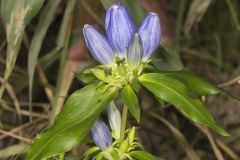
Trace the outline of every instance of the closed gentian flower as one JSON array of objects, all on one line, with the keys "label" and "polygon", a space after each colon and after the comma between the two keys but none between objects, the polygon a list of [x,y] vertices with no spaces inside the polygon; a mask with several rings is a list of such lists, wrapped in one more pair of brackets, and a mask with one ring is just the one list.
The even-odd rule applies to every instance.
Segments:
[{"label": "closed gentian flower", "polygon": [[121,115],[114,102],[115,101],[111,101],[108,107],[108,118],[110,126],[113,132],[113,136],[115,139],[119,139],[120,138],[121,126]]},{"label": "closed gentian flower", "polygon": [[132,43],[130,45],[128,49],[128,53],[127,58],[129,66],[132,70],[136,69],[140,64],[141,62],[143,51],[142,45],[140,37],[138,33],[135,33],[134,38],[133,36]]},{"label": "closed gentian flower", "polygon": [[115,4],[107,10],[105,26],[108,39],[112,46],[116,51],[118,54],[124,57],[126,57],[126,55],[127,49],[130,44],[132,37],[135,31],[134,25],[133,22],[126,9],[123,5],[117,5]]},{"label": "closed gentian flower", "polygon": [[106,38],[93,27],[89,25],[85,25],[83,29],[83,33],[85,38],[86,44],[88,48],[92,54],[93,57],[102,64],[107,65],[109,65],[113,63],[114,59],[114,54],[112,49],[109,43]]},{"label": "closed gentian flower", "polygon": [[156,13],[150,12],[143,21],[138,30],[136,31],[132,20],[129,14],[124,6],[120,4],[115,4],[108,9],[106,14],[106,18],[105,25],[107,35],[107,39],[93,27],[89,25],[85,25],[83,31],[84,37],[87,45],[93,57],[99,62],[104,65],[111,65],[115,60],[115,52],[118,56],[127,60],[128,64],[134,68],[138,67],[142,62],[147,62],[153,52],[158,46],[160,42],[160,21],[159,17]]},{"label": "closed gentian flower", "polygon": [[138,30],[138,34],[140,35],[142,43],[143,51],[143,60],[147,60],[151,55],[153,51],[157,48],[160,42],[160,22],[158,14],[152,12],[147,15],[147,16],[143,21]]},{"label": "closed gentian flower", "polygon": [[91,129],[92,136],[95,144],[102,150],[104,150],[108,148],[112,145],[112,138],[111,133],[108,127],[103,121],[99,120],[97,120],[97,121],[93,127]]}]

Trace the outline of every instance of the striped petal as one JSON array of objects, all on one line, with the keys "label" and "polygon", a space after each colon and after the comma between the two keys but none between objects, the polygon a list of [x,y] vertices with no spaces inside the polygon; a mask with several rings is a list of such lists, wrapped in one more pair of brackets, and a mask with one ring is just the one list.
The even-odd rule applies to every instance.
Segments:
[{"label": "striped petal", "polygon": [[126,57],[126,52],[129,45],[131,41],[132,37],[133,33],[134,35],[135,29],[134,24],[129,14],[126,9],[123,5],[117,5],[115,4],[107,10],[106,19],[105,25],[108,39],[110,43],[112,46],[120,56]]},{"label": "striped petal", "polygon": [[130,68],[135,69],[140,65],[142,57],[143,52],[141,40],[138,34],[136,33],[133,38],[132,42],[128,50],[127,56],[127,60]]},{"label": "striped petal", "polygon": [[149,13],[140,26],[138,30],[138,32],[141,38],[143,49],[143,60],[147,60],[151,55],[153,51],[157,48],[160,42],[160,35],[161,37],[160,28],[160,20],[158,14],[154,13]]},{"label": "striped petal", "polygon": [[115,101],[111,101],[108,107],[108,117],[109,123],[114,134],[113,135],[115,139],[119,139],[120,138],[121,126],[121,115],[114,102]]},{"label": "striped petal", "polygon": [[102,121],[101,120],[97,120],[97,121],[93,127],[91,129],[92,136],[95,144],[102,150],[104,150],[108,148],[112,145],[112,139],[110,131],[106,124]]},{"label": "striped petal", "polygon": [[90,25],[85,25],[83,29],[83,33],[85,40],[87,46],[90,52],[95,59],[99,62],[104,65],[111,65],[114,61],[114,52],[106,38],[92,26]]}]

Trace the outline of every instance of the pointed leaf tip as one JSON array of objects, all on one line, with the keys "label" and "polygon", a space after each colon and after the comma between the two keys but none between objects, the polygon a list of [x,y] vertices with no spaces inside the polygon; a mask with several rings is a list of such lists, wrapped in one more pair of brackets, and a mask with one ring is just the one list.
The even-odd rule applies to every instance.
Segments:
[{"label": "pointed leaf tip", "polygon": [[136,95],[131,86],[128,85],[124,87],[122,91],[122,99],[124,103],[128,108],[130,112],[134,117],[137,121],[139,124],[140,120],[140,109],[138,99]]},{"label": "pointed leaf tip", "polygon": [[220,134],[224,136],[228,136],[230,135],[219,126],[218,125],[212,116],[207,110],[199,99],[193,97],[189,94],[189,90],[185,84],[171,77],[169,77],[165,75],[157,73],[149,73],[141,76],[139,78],[140,83],[150,91],[157,97],[172,104],[177,108],[183,112],[188,118],[194,121],[205,125],[211,128]]},{"label": "pointed leaf tip", "polygon": [[88,131],[96,121],[101,111],[116,97],[117,93],[117,89],[113,88],[109,88],[109,86],[96,84],[91,84],[75,92],[69,97],[65,103],[61,112],[56,117],[54,125],[45,132],[41,134],[35,138],[34,143],[30,148],[26,156],[26,160],[38,160],[44,158],[53,156],[71,150],[75,145],[79,144],[84,137]]}]

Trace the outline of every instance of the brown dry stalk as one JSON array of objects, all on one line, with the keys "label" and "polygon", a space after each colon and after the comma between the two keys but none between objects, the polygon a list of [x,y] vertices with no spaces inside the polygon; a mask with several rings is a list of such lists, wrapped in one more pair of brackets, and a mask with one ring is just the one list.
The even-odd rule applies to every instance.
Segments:
[{"label": "brown dry stalk", "polygon": [[201,131],[205,134],[209,141],[212,148],[217,159],[218,160],[224,160],[224,158],[221,152],[217,146],[215,140],[215,139],[210,132],[208,128],[199,124],[193,122],[194,125]]},{"label": "brown dry stalk", "polygon": [[[45,119],[49,119],[49,116],[45,114],[37,113],[33,112],[33,113],[28,112],[30,111],[21,110],[20,113],[21,115],[30,116],[30,113],[33,117],[37,117]],[[12,112],[14,112],[16,111],[12,108],[6,105],[6,104],[3,100],[0,105],[5,109]]]},{"label": "brown dry stalk", "polygon": [[1,133],[14,138],[27,143],[32,143],[32,139],[31,139],[17,135],[13,133],[2,130],[0,130],[0,134]]},{"label": "brown dry stalk", "polygon": [[[34,107],[47,108],[45,107],[50,105],[50,103],[44,103],[38,102],[40,103],[34,102],[32,103]],[[19,106],[26,106],[24,107],[29,106],[29,102],[26,102],[22,101],[18,103],[21,105]],[[6,105],[13,105],[15,104],[9,101],[4,101]]]},{"label": "brown dry stalk", "polygon": [[223,142],[219,139],[217,138],[215,138],[215,140],[219,147],[230,157],[234,160],[240,160],[240,157],[229,147]]},{"label": "brown dry stalk", "polygon": [[81,70],[84,66],[84,64],[82,65],[80,64],[83,64],[78,62],[80,61],[68,60],[66,62],[65,68],[64,66],[63,77],[64,77],[60,87],[59,96],[57,103],[57,112],[58,114],[61,110],[66,97],[71,85],[74,78],[75,74],[80,67]]},{"label": "brown dry stalk", "polygon": [[[17,133],[28,127],[34,123],[36,123],[41,121],[44,119],[38,118],[37,119],[31,122],[26,123],[24,124],[11,129],[12,130],[10,130],[6,132],[10,132],[14,134],[15,133]],[[3,134],[5,135],[0,135],[0,139],[2,139],[8,136],[8,135]]]},{"label": "brown dry stalk", "polygon": [[226,87],[236,83],[240,84],[240,75],[239,75],[234,78],[224,83],[218,85],[218,87]]},{"label": "brown dry stalk", "polygon": [[54,96],[52,88],[51,88],[44,72],[39,63],[37,61],[36,68],[37,72],[40,79],[40,82],[43,87],[46,94],[48,98],[48,99],[50,102],[51,103],[53,102]]},{"label": "brown dry stalk", "polygon": [[174,135],[176,139],[177,139],[179,143],[183,148],[189,158],[189,159],[194,160],[200,160],[200,158],[191,146],[187,141],[183,134],[173,125],[168,121],[159,115],[153,112],[150,112],[149,115],[156,119],[157,119],[164,123],[171,131]]},{"label": "brown dry stalk", "polygon": [[[20,106],[19,101],[12,86],[7,82],[6,85],[6,89],[9,95],[13,101],[14,105],[16,109],[17,114],[19,118],[20,121],[21,119],[21,113],[20,115],[21,110]],[[0,76],[0,81],[3,82],[3,78],[1,77]]]},{"label": "brown dry stalk", "polygon": [[[15,133],[22,130],[23,129],[33,123],[29,122],[27,123],[26,123],[17,127],[14,128],[9,131],[7,131],[5,132]],[[9,135],[4,134],[2,135],[0,135],[0,139],[2,139],[8,136]]]}]

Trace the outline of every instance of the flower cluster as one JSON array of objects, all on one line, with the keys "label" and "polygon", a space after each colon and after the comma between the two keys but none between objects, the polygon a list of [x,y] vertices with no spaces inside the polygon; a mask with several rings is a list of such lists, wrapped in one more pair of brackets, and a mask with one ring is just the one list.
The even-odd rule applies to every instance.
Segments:
[{"label": "flower cluster", "polygon": [[125,61],[130,69],[137,69],[142,62],[147,62],[153,52],[158,46],[160,42],[160,22],[159,17],[156,13],[150,12],[143,21],[137,31],[136,30],[132,19],[124,6],[120,4],[115,4],[107,10],[106,18],[105,23],[107,38],[106,38],[92,26],[88,24],[84,26],[83,32],[86,44],[92,55],[97,61],[105,66],[111,66],[117,63],[118,58]]}]

